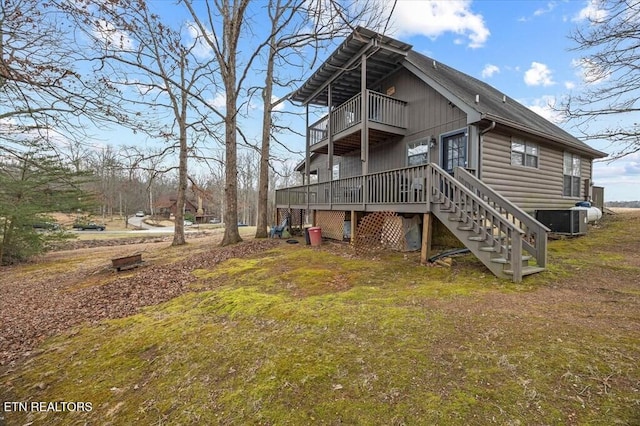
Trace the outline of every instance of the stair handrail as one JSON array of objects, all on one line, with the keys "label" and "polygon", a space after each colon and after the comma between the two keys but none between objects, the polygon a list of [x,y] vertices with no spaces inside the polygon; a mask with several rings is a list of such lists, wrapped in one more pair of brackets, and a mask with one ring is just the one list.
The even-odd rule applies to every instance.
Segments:
[{"label": "stair handrail", "polygon": [[[522,255],[524,231],[514,223],[510,221],[500,212],[475,193],[436,164],[431,163],[429,197],[438,194],[448,197],[454,212],[466,223],[472,223],[477,229],[477,233],[485,237],[490,241],[490,245],[496,248],[500,254],[504,251],[504,257],[511,265],[514,282],[520,282],[522,278]],[[459,197],[463,196],[469,200],[458,203],[441,188],[446,182],[447,192],[451,191]],[[471,213],[462,209],[460,205],[471,207]],[[491,233],[487,229],[487,224],[490,225]],[[498,231],[499,235],[494,235],[494,231]],[[501,238],[506,236],[506,242]],[[473,206],[467,206],[470,202]]]},{"label": "stair handrail", "polygon": [[549,228],[544,225],[506,198],[491,188],[468,171],[461,167],[457,167],[454,171],[455,178],[497,210],[508,214],[513,218],[512,222],[525,231],[523,248],[536,259],[538,266],[542,267],[546,267],[547,259],[547,244]]}]

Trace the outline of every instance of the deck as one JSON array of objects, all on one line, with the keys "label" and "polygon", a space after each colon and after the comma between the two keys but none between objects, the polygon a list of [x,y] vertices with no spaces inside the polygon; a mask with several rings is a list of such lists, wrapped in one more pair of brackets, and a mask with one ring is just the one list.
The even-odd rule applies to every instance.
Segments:
[{"label": "deck", "polygon": [[547,256],[547,228],[521,209],[463,169],[457,168],[455,178],[435,164],[427,164],[336,180],[276,190],[276,208],[282,209],[353,211],[363,212],[386,211],[401,213],[432,213],[495,274],[500,277],[510,277],[517,282],[521,281],[523,276],[542,271],[546,268]]},{"label": "deck", "polygon": [[276,208],[294,208],[324,210],[343,210],[376,211],[388,210],[406,213],[429,213],[429,204],[427,200],[427,187],[428,165],[421,165],[371,174],[340,179],[327,182],[317,183],[276,190]]}]

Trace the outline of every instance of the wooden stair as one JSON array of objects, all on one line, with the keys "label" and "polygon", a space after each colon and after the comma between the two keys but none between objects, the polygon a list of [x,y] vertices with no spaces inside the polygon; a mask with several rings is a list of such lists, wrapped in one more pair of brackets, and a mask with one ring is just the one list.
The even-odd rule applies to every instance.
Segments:
[{"label": "wooden stair", "polygon": [[[430,211],[496,276],[519,282],[525,276],[545,271],[546,253],[546,234],[544,225],[528,227],[535,228],[535,240],[532,245],[531,233],[524,230],[518,225],[524,222],[513,220],[523,214],[527,216],[526,221],[535,220],[508,202],[492,199],[493,204],[499,203],[500,210],[493,207],[486,199],[486,193],[480,194],[454,178],[436,165],[431,164]],[[536,244],[543,240],[545,244]],[[464,178],[469,181],[469,175]]]}]

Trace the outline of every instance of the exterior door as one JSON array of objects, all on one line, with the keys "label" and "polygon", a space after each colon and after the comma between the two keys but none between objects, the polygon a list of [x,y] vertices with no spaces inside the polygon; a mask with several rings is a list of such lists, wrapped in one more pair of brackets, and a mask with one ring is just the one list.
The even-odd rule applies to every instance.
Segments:
[{"label": "exterior door", "polygon": [[442,158],[441,167],[451,174],[453,174],[456,167],[467,167],[467,136],[465,131],[459,133],[448,135],[443,137],[441,147],[441,156]]}]

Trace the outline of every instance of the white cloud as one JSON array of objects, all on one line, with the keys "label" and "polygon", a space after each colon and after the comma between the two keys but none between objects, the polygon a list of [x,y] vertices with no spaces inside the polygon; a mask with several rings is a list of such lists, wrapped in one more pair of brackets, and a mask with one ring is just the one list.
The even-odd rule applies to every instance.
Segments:
[{"label": "white cloud", "polygon": [[209,100],[208,103],[214,108],[218,110],[224,109],[226,106],[226,93],[222,92],[220,92],[216,94],[214,98]]},{"label": "white cloud", "polygon": [[[192,53],[197,57],[203,59],[207,59],[213,57],[213,50],[209,45],[204,39],[202,33],[195,23],[187,23],[187,29],[188,37],[192,39],[193,43],[193,48]],[[209,37],[213,38],[213,34],[208,34]]]},{"label": "white cloud", "polygon": [[632,201],[640,199],[640,192],[638,189],[640,186],[640,153],[635,153],[614,161],[598,161],[594,162],[594,170],[593,174],[594,184],[605,187],[605,201]]},{"label": "white cloud", "polygon": [[540,16],[550,12],[554,10],[556,6],[556,2],[551,2],[547,3],[546,8],[540,8],[535,11],[534,12],[534,16]]},{"label": "white cloud", "polygon": [[574,82],[570,81],[566,81],[564,84],[564,85],[567,90],[571,90],[575,88],[576,86],[576,84]]},{"label": "white cloud", "polygon": [[500,72],[500,70],[498,66],[491,64],[487,64],[483,69],[481,74],[483,78],[489,78],[493,76],[495,74]]},{"label": "white cloud", "polygon": [[104,20],[97,20],[95,30],[94,28],[93,34],[99,39],[108,47],[120,50],[133,50],[135,44],[133,40],[123,31],[116,29],[113,24]]},{"label": "white cloud", "polygon": [[[396,4],[393,15],[393,23],[390,31],[397,37],[406,37],[416,35],[422,35],[434,39],[449,32],[462,36],[455,39],[454,44],[467,42],[468,46],[472,48],[478,48],[484,45],[490,34],[482,15],[471,12],[471,0],[457,0],[445,1],[429,0],[420,2],[408,1],[400,1]],[[388,2],[388,13],[393,2]]]},{"label": "white cloud", "polygon": [[557,4],[557,2],[553,1],[547,3],[545,7],[541,7],[537,9],[533,12],[532,17],[523,16],[518,19],[518,22],[528,22],[532,20],[537,17],[544,15],[551,12],[556,8]]},{"label": "white cloud", "polygon": [[551,96],[544,96],[534,100],[532,104],[526,105],[528,108],[544,118],[556,124],[561,123],[565,121],[565,117],[561,111],[555,110],[556,101],[555,97]]},{"label": "white cloud", "polygon": [[577,15],[572,18],[572,21],[577,22],[587,20],[594,22],[602,22],[607,16],[607,11],[601,8],[602,2],[601,0],[588,0],[585,7],[580,10]]},{"label": "white cloud", "polygon": [[587,58],[583,58],[581,59],[572,61],[572,65],[578,69],[578,75],[584,83],[591,84],[597,84],[604,81],[608,80],[612,74],[609,71],[604,69],[593,62]]},{"label": "white cloud", "polygon": [[[273,111],[284,111],[286,102],[284,101],[282,102],[281,102],[273,108]],[[281,99],[274,95],[272,95],[271,100],[272,104],[273,103]]]},{"label": "white cloud", "polygon": [[525,83],[529,86],[550,86],[556,83],[552,79],[551,71],[547,65],[537,62],[532,62],[530,69],[525,72],[524,79]]}]

